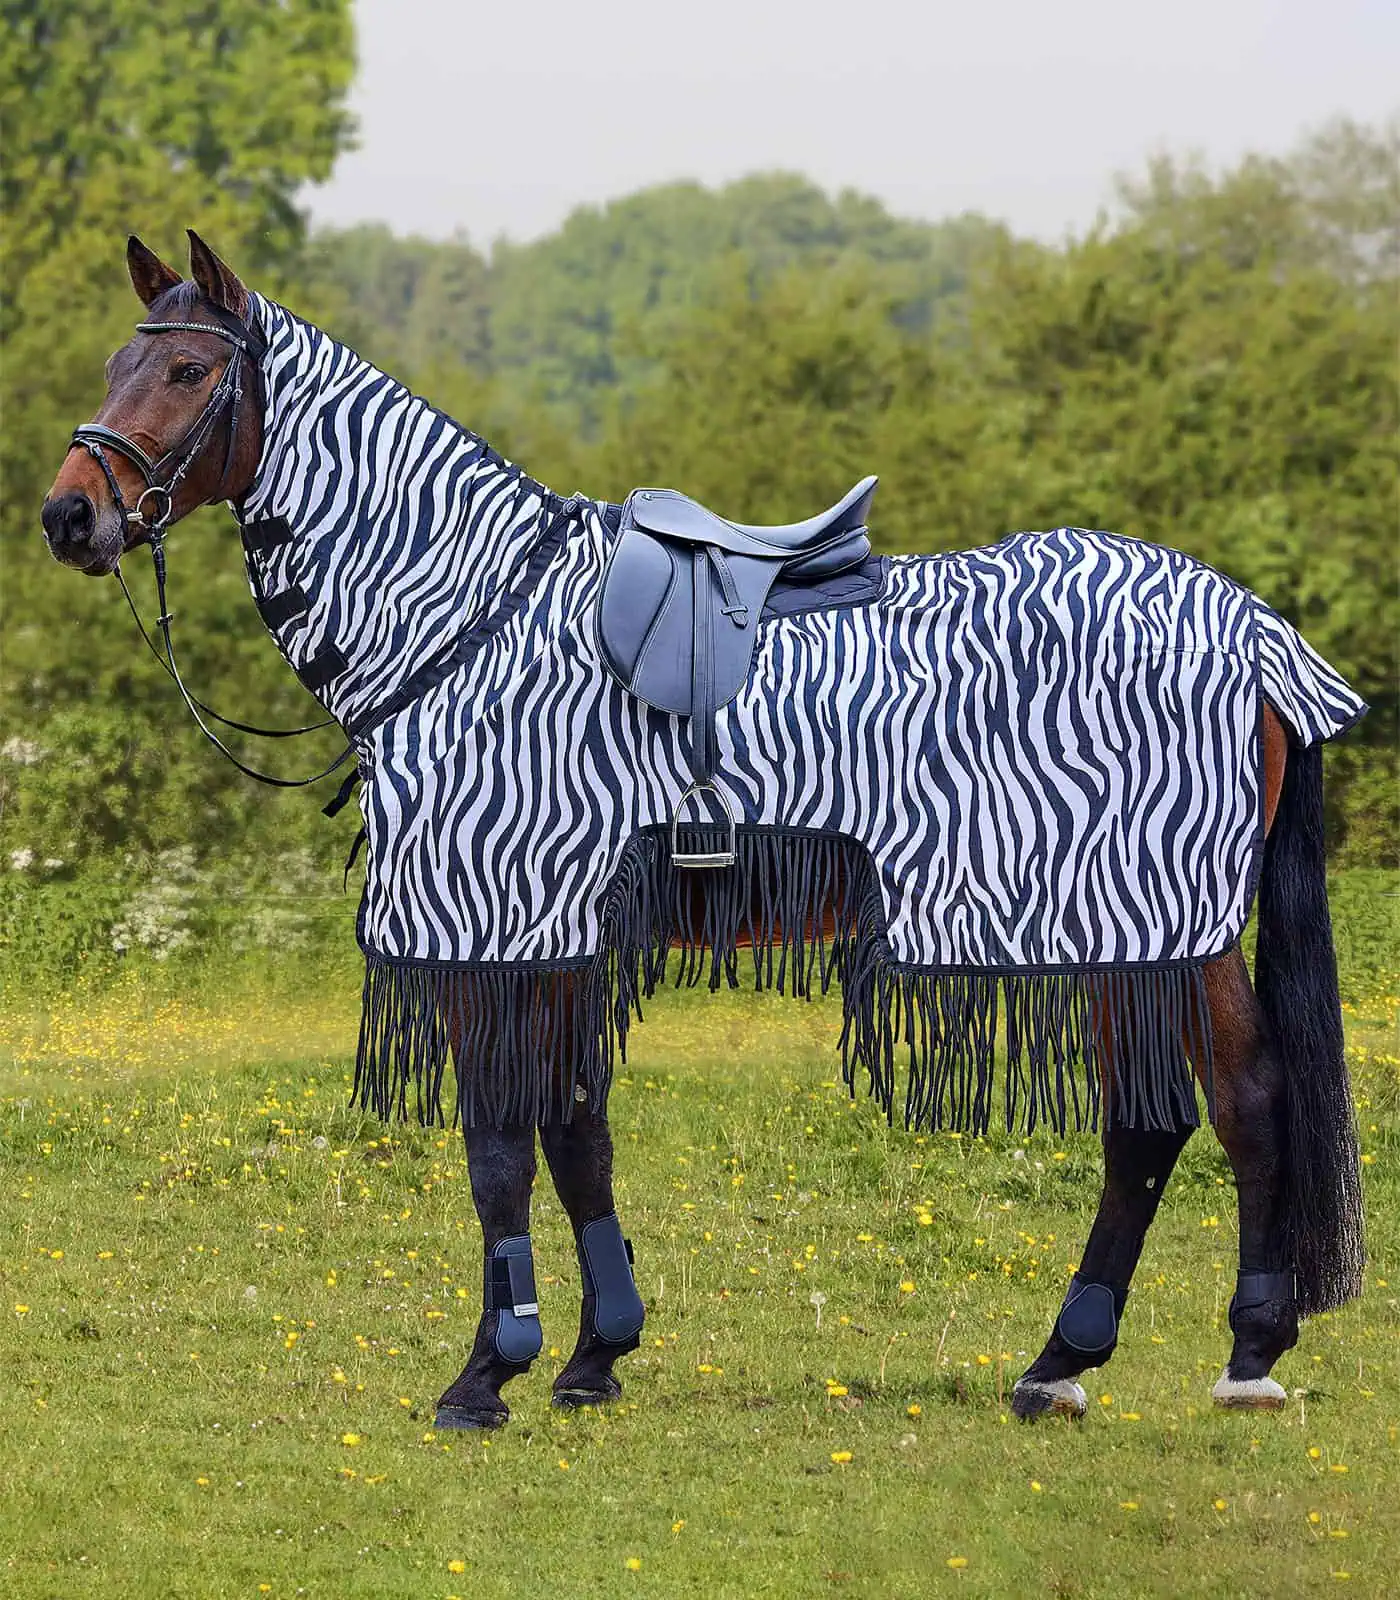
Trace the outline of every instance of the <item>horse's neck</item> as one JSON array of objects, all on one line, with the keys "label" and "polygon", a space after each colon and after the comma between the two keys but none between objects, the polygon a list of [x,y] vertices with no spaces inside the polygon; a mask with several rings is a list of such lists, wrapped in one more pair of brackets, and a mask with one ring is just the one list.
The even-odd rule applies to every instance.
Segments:
[{"label": "horse's neck", "polygon": [[418,596],[471,611],[499,585],[538,526],[547,492],[471,433],[327,334],[272,303],[255,297],[253,310],[267,334],[263,450],[254,480],[238,511],[242,519],[285,517],[298,547],[313,556],[321,579],[347,589],[348,603],[386,597],[405,584]]}]

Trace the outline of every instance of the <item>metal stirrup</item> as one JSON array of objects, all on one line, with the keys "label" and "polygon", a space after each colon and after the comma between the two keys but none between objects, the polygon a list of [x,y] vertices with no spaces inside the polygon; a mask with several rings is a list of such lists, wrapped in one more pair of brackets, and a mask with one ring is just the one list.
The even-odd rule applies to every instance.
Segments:
[{"label": "metal stirrup", "polygon": [[[680,798],[673,813],[671,828],[671,850],[673,865],[682,868],[725,868],[736,862],[736,819],[724,792],[711,780],[693,782]],[[719,801],[727,829],[727,845],[719,850],[684,852],[679,847],[679,831],[681,824],[681,815],[688,800],[706,791],[713,793]]]}]

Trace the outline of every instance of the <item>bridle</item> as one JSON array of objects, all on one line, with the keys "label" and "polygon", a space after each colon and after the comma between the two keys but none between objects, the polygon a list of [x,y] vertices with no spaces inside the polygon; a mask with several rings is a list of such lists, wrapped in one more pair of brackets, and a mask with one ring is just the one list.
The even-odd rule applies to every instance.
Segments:
[{"label": "bridle", "polygon": [[[164,543],[178,489],[228,411],[228,436],[218,489],[225,487],[234,462],[246,375],[256,392],[266,343],[262,333],[223,308],[210,304],[201,308],[215,318],[215,322],[169,321],[137,323],[137,332],[187,331],[213,335],[232,345],[232,354],[200,413],[175,445],[155,461],[127,435],[101,424],[87,423],[74,428],[69,445],[84,448],[99,465],[124,525],[142,530],[151,549],[160,614],[157,620],[165,650],[163,656],[141,618],[119,565],[113,570],[145,643],[176,685],[193,718],[209,742],[245,775],[273,787],[293,788],[311,785],[335,772],[353,754],[350,744],[327,768],[307,778],[289,779],[263,773],[245,764],[204,721],[206,715],[227,728],[267,738],[294,738],[332,725],[334,717],[295,729],[271,730],[225,718],[189,691],[179,670],[171,636]],[[144,486],[133,507],[128,507],[107,454],[110,449],[125,459],[142,475]],[[336,801],[348,798],[348,784]]]},{"label": "bridle", "polygon": [[[216,336],[233,346],[230,358],[199,414],[178,442],[154,462],[132,438],[104,425],[89,422],[74,429],[70,443],[86,449],[100,466],[124,523],[144,530],[152,540],[159,540],[171,520],[175,495],[227,408],[229,412],[229,433],[219,487],[223,486],[233,465],[240,407],[243,399],[245,363],[249,363],[255,381],[266,343],[261,334],[232,314],[212,305],[207,308],[216,322],[196,322],[183,320],[137,323],[137,332],[189,331]],[[135,467],[145,482],[134,507],[128,508],[106,451],[113,450]],[[159,508],[152,513],[145,504],[155,496]]]}]

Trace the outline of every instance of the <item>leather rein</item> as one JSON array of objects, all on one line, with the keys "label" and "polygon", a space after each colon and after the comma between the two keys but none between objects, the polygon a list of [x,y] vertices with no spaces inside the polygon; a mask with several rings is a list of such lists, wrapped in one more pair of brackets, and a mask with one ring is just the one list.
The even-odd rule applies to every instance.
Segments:
[{"label": "leather rein", "polygon": [[[228,728],[265,738],[292,738],[331,726],[333,717],[300,728],[272,730],[226,718],[190,692],[182,678],[171,635],[164,542],[173,513],[175,494],[228,411],[228,436],[219,488],[223,487],[233,466],[246,368],[256,389],[260,359],[266,347],[261,335],[227,311],[211,306],[203,308],[218,319],[214,322],[168,321],[137,323],[137,332],[189,331],[217,336],[233,346],[232,354],[202,410],[177,443],[154,461],[134,440],[107,426],[89,422],[74,429],[69,445],[84,448],[99,465],[123,522],[143,532],[151,550],[160,614],[157,621],[165,654],[157,647],[137,609],[118,562],[114,572],[144,642],[174,682],[192,716],[207,740],[242,773],[264,784],[282,789],[308,786],[334,773],[353,753],[350,745],[325,769],[307,778],[290,779],[264,773],[245,764],[207,724],[206,716]],[[127,505],[107,454],[109,450],[125,458],[140,474],[145,484],[133,507]]]}]

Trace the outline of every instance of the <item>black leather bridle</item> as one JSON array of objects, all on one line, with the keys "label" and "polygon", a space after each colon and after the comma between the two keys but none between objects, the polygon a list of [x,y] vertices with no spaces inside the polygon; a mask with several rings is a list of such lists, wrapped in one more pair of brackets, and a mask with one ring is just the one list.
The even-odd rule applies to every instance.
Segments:
[{"label": "black leather bridle", "polygon": [[[150,538],[159,538],[171,520],[175,494],[227,409],[231,415],[220,487],[225,483],[233,464],[240,409],[244,394],[245,363],[254,383],[266,345],[260,333],[229,313],[211,305],[205,309],[218,320],[209,323],[183,320],[137,323],[137,332],[189,331],[216,336],[233,346],[231,357],[198,416],[175,445],[154,462],[134,440],[116,430],[91,422],[74,429],[70,442],[87,450],[100,466],[124,523],[144,530]],[[145,483],[134,507],[128,509],[106,451],[114,450],[134,466]],[[159,508],[152,513],[145,503],[154,496]]]},{"label": "black leather bridle", "polygon": [[[207,305],[200,308],[217,320],[208,323],[180,320],[137,323],[137,332],[187,331],[217,336],[232,345],[232,354],[202,410],[176,444],[154,461],[132,438],[102,424],[86,423],[74,429],[70,444],[85,449],[100,466],[124,525],[142,530],[151,549],[160,612],[157,621],[165,651],[163,656],[142,620],[118,563],[114,572],[144,641],[176,685],[194,720],[210,743],[244,774],[271,787],[292,788],[314,784],[337,770],[353,753],[349,743],[333,763],[308,778],[286,779],[252,769],[227,747],[204,720],[206,715],[225,727],[266,738],[293,738],[332,725],[334,717],[295,729],[271,730],[225,718],[189,691],[180,672],[171,636],[164,543],[178,489],[228,411],[228,434],[219,486],[222,490],[233,467],[245,381],[258,397],[260,364],[267,345],[260,332],[220,307]],[[110,449],[124,458],[141,474],[145,484],[133,507],[127,505],[107,454]]]}]

